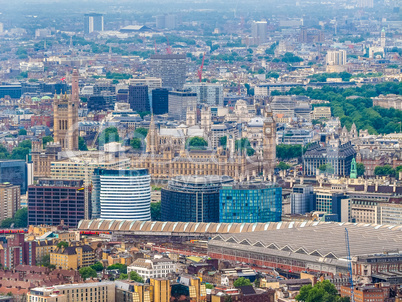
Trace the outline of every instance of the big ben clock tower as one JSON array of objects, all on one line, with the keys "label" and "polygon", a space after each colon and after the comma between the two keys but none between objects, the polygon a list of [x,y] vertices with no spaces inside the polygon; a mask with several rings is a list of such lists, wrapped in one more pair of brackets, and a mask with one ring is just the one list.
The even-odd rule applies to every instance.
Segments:
[{"label": "big ben clock tower", "polygon": [[273,115],[270,107],[267,105],[264,110],[263,134],[263,153],[262,172],[264,179],[271,179],[272,174],[273,175],[276,163],[276,123],[273,117]]}]

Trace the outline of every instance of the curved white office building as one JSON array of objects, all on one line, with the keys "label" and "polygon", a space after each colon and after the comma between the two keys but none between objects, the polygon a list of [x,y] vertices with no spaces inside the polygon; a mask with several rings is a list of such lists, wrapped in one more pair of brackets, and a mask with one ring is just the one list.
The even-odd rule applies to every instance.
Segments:
[{"label": "curved white office building", "polygon": [[151,199],[150,176],[147,169],[129,170],[115,170],[95,169],[93,179],[92,210],[92,218],[110,219],[131,220],[139,220],[146,221],[151,219],[150,208]]}]

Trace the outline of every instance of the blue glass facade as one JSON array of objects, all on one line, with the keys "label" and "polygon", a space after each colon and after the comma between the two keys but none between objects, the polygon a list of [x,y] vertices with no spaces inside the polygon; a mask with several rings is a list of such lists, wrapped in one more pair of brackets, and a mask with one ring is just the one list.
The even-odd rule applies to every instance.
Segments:
[{"label": "blue glass facade", "polygon": [[282,209],[282,188],[273,186],[253,185],[236,185],[234,186],[224,186],[220,191],[220,208],[219,210],[221,223],[234,223],[277,222],[281,221]]},{"label": "blue glass facade", "polygon": [[27,190],[27,181],[28,183],[27,174],[27,168],[25,160],[0,160],[0,183],[8,182],[14,185],[20,185],[21,194],[25,194]]}]

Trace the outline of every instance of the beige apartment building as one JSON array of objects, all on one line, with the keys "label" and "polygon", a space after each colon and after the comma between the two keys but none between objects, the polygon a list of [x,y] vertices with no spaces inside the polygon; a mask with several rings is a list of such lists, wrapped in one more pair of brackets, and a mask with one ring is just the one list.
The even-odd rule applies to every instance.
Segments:
[{"label": "beige apartment building", "polygon": [[2,183],[4,184],[0,184],[0,221],[1,221],[7,218],[12,218],[20,207],[20,198],[21,194],[20,191],[20,187],[19,185],[15,185],[8,183]]}]

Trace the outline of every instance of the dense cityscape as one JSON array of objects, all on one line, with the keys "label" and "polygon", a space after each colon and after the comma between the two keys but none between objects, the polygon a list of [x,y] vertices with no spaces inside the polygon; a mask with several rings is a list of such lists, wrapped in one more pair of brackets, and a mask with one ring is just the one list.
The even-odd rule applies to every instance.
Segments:
[{"label": "dense cityscape", "polygon": [[269,1],[252,0],[112,1],[0,0],[0,302],[349,302],[402,302],[402,2],[398,0]]}]

